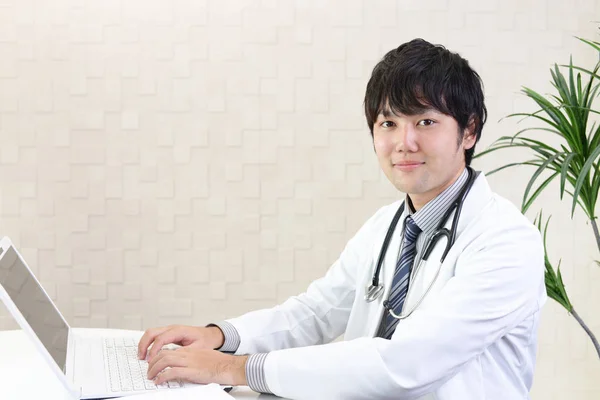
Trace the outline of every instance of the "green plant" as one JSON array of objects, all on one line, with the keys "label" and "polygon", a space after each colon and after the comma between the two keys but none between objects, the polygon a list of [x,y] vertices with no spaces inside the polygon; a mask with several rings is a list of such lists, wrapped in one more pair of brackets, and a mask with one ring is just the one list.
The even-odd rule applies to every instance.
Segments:
[{"label": "green plant", "polygon": [[[524,191],[521,208],[524,214],[538,197],[556,177],[560,177],[560,199],[566,191],[572,198],[571,219],[578,204],[591,223],[599,251],[600,249],[600,234],[598,230],[595,208],[600,188],[600,165],[597,160],[600,155],[600,125],[590,123],[589,118],[591,114],[600,114],[592,107],[600,86],[599,79],[600,61],[590,70],[573,65],[572,56],[569,64],[559,66],[568,70],[568,78],[564,75],[557,64],[551,70],[552,84],[557,92],[546,97],[529,88],[523,87],[522,92],[541,108],[533,113],[514,113],[506,117],[524,117],[520,120],[532,118],[543,125],[538,127],[530,127],[520,130],[512,136],[503,136],[497,140],[487,149],[475,157],[480,157],[499,150],[517,147],[525,148],[533,153],[532,159],[506,164],[488,173],[492,174],[510,167],[525,165],[536,167]],[[595,336],[576,312],[568,297],[560,270],[560,261],[556,273],[546,254],[545,259],[545,282],[548,295],[564,307],[578,322],[590,337],[600,358],[600,346]],[[534,131],[540,132],[545,135],[557,135],[560,145],[552,146],[542,138],[537,139],[530,134]],[[548,220],[542,230],[542,216],[541,211],[536,220],[536,224],[544,237],[544,247],[548,224]],[[600,43],[580,38],[576,38],[594,48],[600,56]],[[587,83],[582,82],[582,72],[588,77]]]},{"label": "green plant", "polygon": [[[550,262],[546,251],[545,253],[544,259],[545,263],[545,284],[548,296],[555,300],[565,308],[577,321],[588,335],[597,351],[600,357],[600,345],[596,337],[576,311],[570,301],[563,282],[560,270],[560,259],[555,273],[555,269]],[[546,249],[546,243],[547,231],[550,218],[547,219],[543,229],[542,226],[543,213],[540,211],[534,222],[543,237],[544,249]]]}]

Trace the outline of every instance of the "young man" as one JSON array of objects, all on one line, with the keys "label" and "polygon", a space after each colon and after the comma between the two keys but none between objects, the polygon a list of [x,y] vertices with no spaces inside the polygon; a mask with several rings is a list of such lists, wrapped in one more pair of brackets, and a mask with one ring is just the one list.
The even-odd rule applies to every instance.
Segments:
[{"label": "young man", "polygon": [[[209,327],[172,326],[147,330],[139,343],[139,357],[149,357],[149,378],[161,382],[174,379],[240,385],[294,399],[378,399],[499,400],[528,398],[535,366],[537,326],[545,298],[543,248],[539,232],[511,203],[492,192],[483,174],[472,171],[469,165],[487,115],[480,78],[462,57],[418,38],[391,51],[375,67],[365,93],[365,112],[380,166],[392,184],[406,195],[406,199],[381,208],[359,230],[324,277],[312,283],[306,292],[276,307],[258,311]],[[182,344],[179,350],[158,352],[167,343]],[[438,239],[431,251],[426,250],[432,238]],[[343,333],[345,341],[329,343]],[[447,252],[448,236],[453,241]]]}]

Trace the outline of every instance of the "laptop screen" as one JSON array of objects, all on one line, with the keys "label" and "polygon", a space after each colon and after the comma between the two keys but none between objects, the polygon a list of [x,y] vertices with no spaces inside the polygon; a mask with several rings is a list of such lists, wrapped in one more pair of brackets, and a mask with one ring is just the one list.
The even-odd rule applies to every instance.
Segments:
[{"label": "laptop screen", "polygon": [[68,334],[69,327],[63,320],[51,301],[34,278],[32,274],[17,254],[13,247],[9,247],[0,258],[0,282],[10,297],[47,350],[61,369],[65,372]]}]

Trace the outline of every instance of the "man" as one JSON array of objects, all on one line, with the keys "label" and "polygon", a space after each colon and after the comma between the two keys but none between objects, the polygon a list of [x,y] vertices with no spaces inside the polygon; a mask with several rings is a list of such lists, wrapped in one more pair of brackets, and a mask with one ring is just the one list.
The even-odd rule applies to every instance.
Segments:
[{"label": "man", "polygon": [[[139,343],[139,357],[149,357],[149,378],[161,383],[173,379],[239,385],[249,384],[252,389],[294,399],[436,399],[441,400],[526,399],[532,383],[540,311],[545,301],[543,247],[539,232],[512,204],[491,191],[484,175],[475,173],[468,167],[487,115],[481,81],[465,59],[441,47],[417,38],[389,52],[375,67],[366,89],[365,111],[379,164],[389,180],[407,198],[380,209],[362,226],[324,277],[312,283],[306,292],[274,308],[252,312],[235,319],[207,327],[172,326],[147,330]],[[427,244],[444,226],[453,232],[453,245],[445,255],[447,241],[443,235],[432,251],[426,251]],[[169,342],[184,346],[175,351],[158,351]],[[376,273],[382,247],[387,242],[387,250],[381,257],[381,272]],[[388,228],[396,215],[400,218],[397,228]],[[329,343],[343,333],[345,341]],[[460,213],[454,225],[459,200]]]}]

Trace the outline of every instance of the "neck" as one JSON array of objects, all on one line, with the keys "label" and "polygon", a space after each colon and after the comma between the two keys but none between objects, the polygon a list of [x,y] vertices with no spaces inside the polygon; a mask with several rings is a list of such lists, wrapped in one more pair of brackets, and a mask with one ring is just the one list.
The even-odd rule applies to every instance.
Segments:
[{"label": "neck", "polygon": [[407,194],[409,202],[412,206],[414,213],[418,211],[422,208],[428,203],[457,181],[460,176],[463,172],[466,167],[459,170],[456,175],[445,184],[428,192],[419,194]]}]

